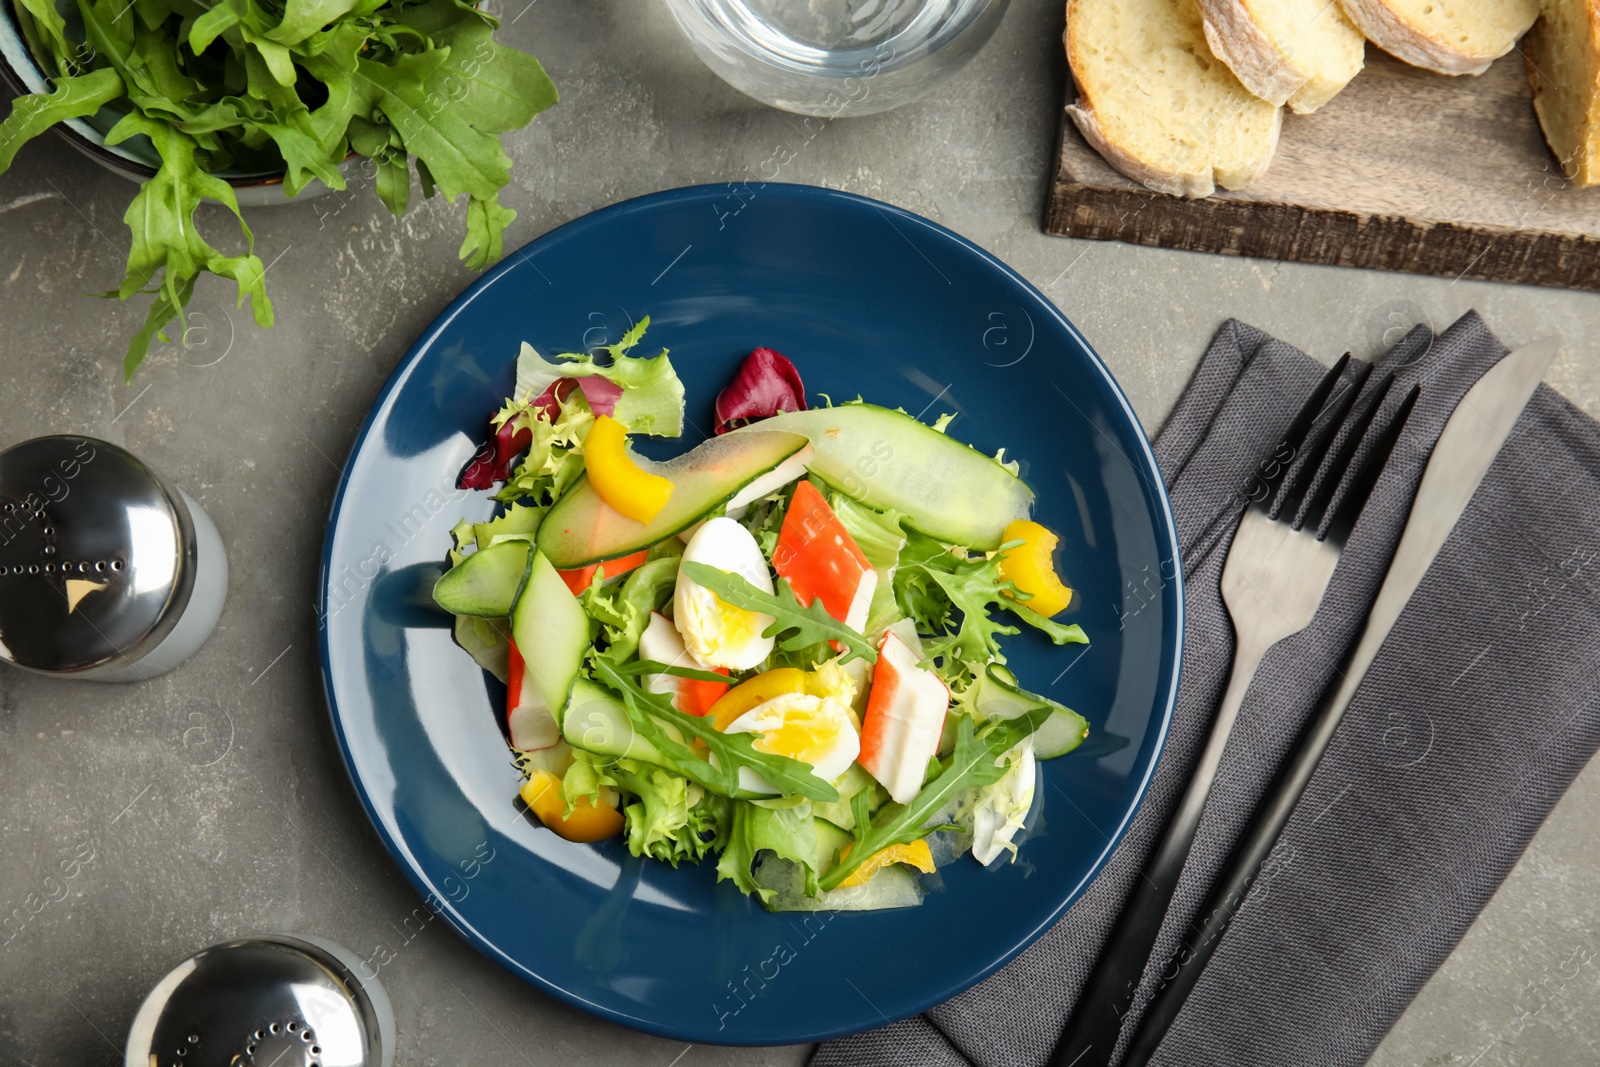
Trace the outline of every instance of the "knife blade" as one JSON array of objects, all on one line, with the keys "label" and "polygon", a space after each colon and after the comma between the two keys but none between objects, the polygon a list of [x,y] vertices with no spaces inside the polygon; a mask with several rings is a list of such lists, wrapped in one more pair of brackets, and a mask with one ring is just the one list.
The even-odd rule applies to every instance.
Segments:
[{"label": "knife blade", "polygon": [[1247,896],[1313,774],[1368,668],[1473,496],[1556,354],[1560,340],[1550,337],[1507,355],[1480,377],[1459,402],[1436,441],[1421,480],[1402,536],[1361,634],[1335,682],[1329,684],[1283,770],[1263,798],[1189,933],[1176,961],[1177,969],[1155,994],[1129,1045],[1120,1067],[1144,1067],[1154,1053]]}]

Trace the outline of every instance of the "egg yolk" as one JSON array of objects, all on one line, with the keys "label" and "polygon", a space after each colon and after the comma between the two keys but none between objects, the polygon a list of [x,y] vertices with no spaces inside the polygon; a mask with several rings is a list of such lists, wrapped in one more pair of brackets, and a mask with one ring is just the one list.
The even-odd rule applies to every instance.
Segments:
[{"label": "egg yolk", "polygon": [[752,747],[764,753],[785,756],[815,766],[837,747],[843,716],[827,707],[823,699],[804,694],[790,694],[775,698],[756,711],[751,724],[752,732],[759,732],[759,737],[752,741]]},{"label": "egg yolk", "polygon": [[688,648],[703,660],[711,662],[722,653],[741,648],[760,637],[760,618],[756,613],[735,607],[708,590],[696,588],[692,600],[692,618],[684,629],[683,636]]}]

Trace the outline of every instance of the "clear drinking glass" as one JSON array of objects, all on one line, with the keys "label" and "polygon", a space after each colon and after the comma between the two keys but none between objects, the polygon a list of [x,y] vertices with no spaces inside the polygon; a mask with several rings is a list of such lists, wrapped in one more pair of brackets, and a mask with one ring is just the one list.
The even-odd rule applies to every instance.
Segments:
[{"label": "clear drinking glass", "polygon": [[757,100],[796,113],[823,117],[856,116],[884,111],[919,98],[965,65],[992,36],[1010,0],[666,0],[668,8],[702,60],[725,81]]}]

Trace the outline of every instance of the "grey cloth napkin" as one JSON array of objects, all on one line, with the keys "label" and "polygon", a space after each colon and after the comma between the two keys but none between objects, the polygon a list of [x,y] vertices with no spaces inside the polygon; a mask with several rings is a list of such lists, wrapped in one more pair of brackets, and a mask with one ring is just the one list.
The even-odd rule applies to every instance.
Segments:
[{"label": "grey cloth napkin", "polygon": [[[1600,742],[1600,426],[1542,385],[1370,670],[1268,864],[1157,1054],[1159,1067],[1360,1065],[1463,934],[1514,864],[1549,811]],[[1223,325],[1156,443],[1187,560],[1185,659],[1171,733],[1146,802],[1104,871],[1053,929],[994,976],[925,1014],[821,1046],[811,1067],[1030,1067],[1044,1064],[1128,893],[1196,763],[1231,664],[1234,638],[1218,585],[1232,529],[1215,545],[1196,544],[1226,500],[1280,435],[1324,369],[1300,351],[1241,322]],[[1415,381],[1423,390],[1310,627],[1269,651],[1247,695],[1172,906],[1132,1012],[1139,1018],[1222,865],[1376,596],[1433,443],[1463,393],[1506,352],[1475,312],[1436,337],[1420,326],[1378,361],[1404,387]]]}]

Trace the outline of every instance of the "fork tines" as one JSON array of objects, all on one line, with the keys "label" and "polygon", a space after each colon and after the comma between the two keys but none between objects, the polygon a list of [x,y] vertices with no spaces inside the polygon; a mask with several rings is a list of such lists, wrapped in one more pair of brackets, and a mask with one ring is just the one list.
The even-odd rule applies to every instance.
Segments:
[{"label": "fork tines", "polygon": [[[1365,427],[1360,435],[1353,439],[1352,454],[1345,466],[1343,477],[1334,484],[1317,525],[1318,539],[1333,537],[1341,541],[1346,537],[1365,507],[1369,497],[1391,455],[1420,396],[1420,385],[1412,384],[1375,435],[1369,435]],[[1379,413],[1381,402],[1375,404],[1365,420],[1370,425]]]},{"label": "fork tines", "polygon": [[1397,401],[1392,400],[1396,380],[1393,372],[1371,385],[1373,365],[1346,353],[1327,371],[1286,428],[1278,443],[1264,454],[1240,490],[1210,519],[1185,556],[1185,569],[1194,570],[1225,541],[1232,522],[1251,502],[1263,505],[1274,519],[1285,518],[1296,530],[1310,524],[1320,538],[1346,536],[1359,515],[1416,402],[1420,389],[1415,384]]},{"label": "fork tines", "polygon": [[[1264,453],[1244,482],[1208,521],[1185,554],[1185,570],[1195,570],[1225,540],[1234,520],[1252,503],[1266,503],[1273,499],[1279,485],[1292,470],[1304,465],[1307,438],[1325,439],[1327,435],[1317,433],[1331,424],[1329,420],[1319,418],[1344,377],[1353,356],[1347,351],[1328,369],[1287,426],[1276,444]],[[1349,402],[1353,402],[1370,373],[1371,365],[1361,362],[1356,373],[1357,380],[1348,392]],[[1336,428],[1343,416],[1343,411],[1331,423]],[[1335,398],[1335,406],[1342,404],[1345,393]]]},{"label": "fork tines", "polygon": [[1386,374],[1371,390],[1363,390],[1373,370],[1369,362],[1354,379],[1349,390],[1335,398],[1327,418],[1318,422],[1318,439],[1307,447],[1304,461],[1291,470],[1268,510],[1272,519],[1286,518],[1295,529],[1301,529],[1313,516],[1320,517],[1326,505],[1341,482],[1352,455],[1361,442],[1394,383],[1394,374]]}]

